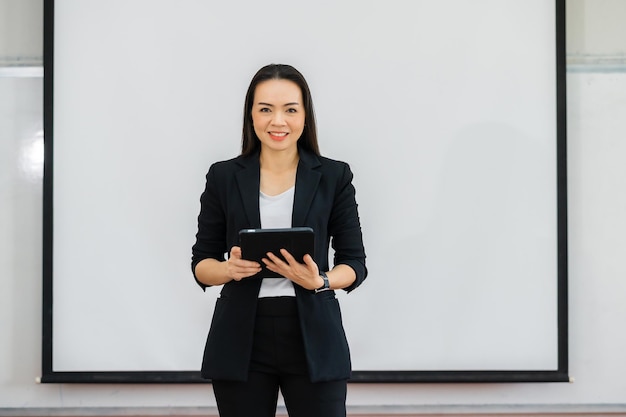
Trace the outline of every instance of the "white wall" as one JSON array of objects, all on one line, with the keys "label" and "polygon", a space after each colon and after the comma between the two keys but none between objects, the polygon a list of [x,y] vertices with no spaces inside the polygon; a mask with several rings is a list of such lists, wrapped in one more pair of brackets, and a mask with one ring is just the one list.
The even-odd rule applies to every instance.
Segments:
[{"label": "white wall", "polygon": [[566,0],[567,10],[567,51],[571,58],[578,58],[582,56],[598,56],[623,58],[626,53],[626,46],[624,22],[624,16],[626,16],[626,3],[622,0]]},{"label": "white wall", "polygon": [[0,0],[0,66],[29,65],[41,65],[43,27],[40,23],[43,17],[43,1],[31,0]]},{"label": "white wall", "polygon": [[[534,414],[569,413],[626,415],[626,384],[621,374],[626,368],[626,302],[626,195],[626,40],[626,3],[622,0],[569,0],[568,4],[568,119],[570,342],[570,373],[576,380],[570,384],[398,384],[390,385],[350,384],[348,404],[353,414],[385,415],[464,414]],[[0,0],[0,72],[0,415],[206,414],[213,411],[214,401],[208,385],[41,385],[34,382],[40,371],[41,331],[41,179],[37,140],[41,127],[41,78],[15,66],[41,64],[41,0]]]}]

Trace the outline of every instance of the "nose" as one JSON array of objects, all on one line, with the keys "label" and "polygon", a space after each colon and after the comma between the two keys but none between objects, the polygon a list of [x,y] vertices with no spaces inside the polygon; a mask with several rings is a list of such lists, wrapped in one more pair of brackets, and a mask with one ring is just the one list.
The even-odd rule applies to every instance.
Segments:
[{"label": "nose", "polygon": [[278,126],[282,126],[285,124],[284,117],[281,112],[275,112],[274,115],[273,113],[272,124]]}]

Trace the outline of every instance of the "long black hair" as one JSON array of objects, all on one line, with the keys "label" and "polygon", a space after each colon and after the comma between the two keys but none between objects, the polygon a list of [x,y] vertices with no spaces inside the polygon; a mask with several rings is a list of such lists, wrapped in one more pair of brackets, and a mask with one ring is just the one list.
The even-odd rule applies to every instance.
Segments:
[{"label": "long black hair", "polygon": [[316,126],[312,100],[310,91],[307,82],[301,73],[293,67],[289,65],[279,64],[270,64],[260,69],[254,76],[247,91],[244,108],[242,140],[242,148],[241,155],[246,157],[260,151],[261,143],[254,130],[252,118],[252,110],[255,92],[257,85],[262,82],[274,79],[291,81],[297,84],[301,91],[305,113],[305,125],[302,135],[297,142],[299,147],[310,151],[319,156],[320,155],[317,137]]}]

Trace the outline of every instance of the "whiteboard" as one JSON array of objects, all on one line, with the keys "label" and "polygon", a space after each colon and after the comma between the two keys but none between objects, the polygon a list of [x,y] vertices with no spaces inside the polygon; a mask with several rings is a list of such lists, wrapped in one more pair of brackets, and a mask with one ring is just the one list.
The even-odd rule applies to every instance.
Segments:
[{"label": "whiteboard", "polygon": [[563,90],[559,88],[557,37],[558,7],[546,0],[402,0],[264,4],[247,0],[225,2],[124,0],[106,1],[60,0],[46,2],[46,167],[44,171],[44,381],[196,381],[218,287],[201,292],[191,276],[190,259],[204,177],[210,164],[239,154],[243,98],[255,70],[268,63],[291,63],[306,76],[313,94],[322,154],[352,165],[370,276],[356,292],[339,295],[357,380],[562,380],[567,372],[564,303],[563,181],[564,172]]}]

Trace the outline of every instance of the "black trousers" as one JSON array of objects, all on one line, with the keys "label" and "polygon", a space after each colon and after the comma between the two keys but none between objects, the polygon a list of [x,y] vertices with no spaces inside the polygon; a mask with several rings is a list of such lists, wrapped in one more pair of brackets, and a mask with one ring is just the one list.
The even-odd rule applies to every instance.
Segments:
[{"label": "black trousers", "polygon": [[260,298],[258,304],[253,347],[248,380],[244,382],[224,381],[212,381],[220,417],[275,417],[279,388],[282,393],[288,413],[290,417],[346,417],[345,407],[347,386],[347,380],[338,381],[310,383],[296,306],[295,297]]}]

